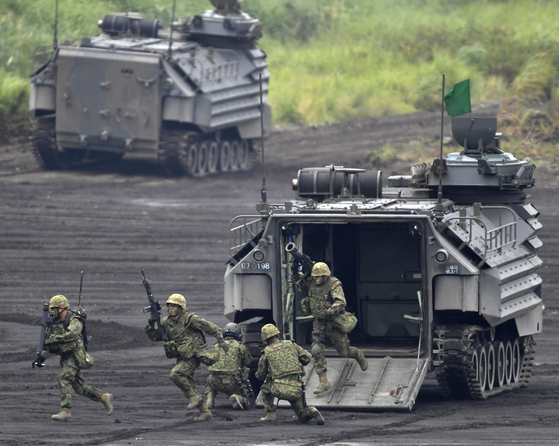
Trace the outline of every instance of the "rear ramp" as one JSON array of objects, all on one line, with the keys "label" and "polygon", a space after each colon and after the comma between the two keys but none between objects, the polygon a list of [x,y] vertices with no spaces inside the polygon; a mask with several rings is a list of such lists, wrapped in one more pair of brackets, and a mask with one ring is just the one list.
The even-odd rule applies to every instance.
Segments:
[{"label": "rear ramp", "polygon": [[[367,358],[369,364],[368,371],[362,372],[355,360],[344,358],[328,358],[328,377],[333,389],[316,396],[312,391],[320,384],[312,362],[304,368],[306,373],[302,380],[305,384],[307,404],[322,409],[372,411],[410,411],[414,406],[416,397],[427,373],[429,360],[424,358],[393,358],[388,356],[383,358]],[[280,400],[278,406],[283,407],[289,407],[289,402]],[[259,397],[256,405],[262,407]]]}]

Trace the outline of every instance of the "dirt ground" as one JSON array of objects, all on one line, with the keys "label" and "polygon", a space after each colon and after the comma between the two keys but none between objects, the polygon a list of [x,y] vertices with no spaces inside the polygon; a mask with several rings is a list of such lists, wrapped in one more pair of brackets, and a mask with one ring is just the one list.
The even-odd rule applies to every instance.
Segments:
[{"label": "dirt ground", "polygon": [[[218,397],[212,423],[193,423],[194,413],[186,411],[186,400],[168,377],[174,362],[165,358],[162,347],[148,340],[142,331],[147,317],[140,311],[147,303],[139,269],[144,268],[157,298],[163,300],[174,291],[185,294],[189,309],[221,326],[228,322],[223,315],[223,276],[228,255],[229,221],[238,214],[255,214],[254,204],[259,201],[263,170],[259,164],[252,172],[205,179],[166,178],[163,170],[146,161],[125,158],[121,163],[89,165],[72,171],[45,172],[38,169],[27,142],[0,145],[0,302],[0,391],[1,405],[0,444],[5,446],[46,444],[69,445],[329,445],[395,445],[558,444],[559,360],[556,353],[559,336],[559,236],[553,229],[559,208],[557,189],[539,185],[530,191],[533,202],[541,213],[544,266],[538,271],[542,275],[545,305],[543,334],[537,336],[534,376],[527,388],[484,401],[443,401],[433,376],[428,376],[411,413],[324,412],[326,426],[300,425],[287,408],[278,410],[280,422],[274,426],[258,424],[263,409],[234,412],[224,395]],[[277,129],[266,142],[266,182],[269,202],[282,202],[291,197],[290,182],[299,168],[333,164],[367,168],[366,154],[389,142],[393,144],[438,137],[439,114],[415,114],[316,127]],[[64,293],[76,307],[81,269],[85,272],[82,303],[87,310],[91,350],[97,365],[84,373],[86,381],[114,395],[115,415],[107,418],[101,405],[76,395],[70,423],[51,422],[50,416],[58,411],[60,398],[56,378],[59,369],[57,358],[51,357],[42,369],[30,368],[38,342],[42,304],[55,294]],[[202,390],[207,372],[202,366],[197,376],[198,390]],[[385,177],[394,169],[386,168]]]}]

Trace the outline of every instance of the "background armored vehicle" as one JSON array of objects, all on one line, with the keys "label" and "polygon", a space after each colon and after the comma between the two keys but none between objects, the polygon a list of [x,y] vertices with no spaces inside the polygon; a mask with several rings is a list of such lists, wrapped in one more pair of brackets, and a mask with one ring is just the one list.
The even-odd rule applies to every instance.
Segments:
[{"label": "background armored vehicle", "polygon": [[254,159],[254,140],[270,132],[271,112],[264,95],[261,102],[261,86],[264,93],[268,91],[269,74],[265,53],[255,46],[262,33],[261,23],[241,11],[238,0],[211,0],[216,9],[192,17],[181,17],[167,30],[158,19],[145,19],[134,13],[104,15],[99,22],[103,35],[79,39],[79,43],[54,44],[55,49],[42,47],[37,50],[35,61],[46,58],[34,72],[31,83],[30,108],[36,119],[32,140],[37,159],[47,169],[63,168],[90,159],[121,158],[126,152],[144,154],[164,164],[170,174],[186,174],[198,176],[220,172],[250,169]]},{"label": "background armored vehicle", "polygon": [[[273,320],[285,336],[310,349],[312,316],[301,314],[300,301],[304,294],[290,280],[293,247],[316,261],[325,261],[343,284],[348,308],[358,316],[358,325],[350,334],[351,344],[363,350],[369,361],[368,372],[360,371],[353,360],[338,357],[334,349],[326,349],[332,391],[317,395],[307,392],[308,403],[321,408],[376,410],[411,410],[427,372],[434,372],[444,396],[479,400],[527,385],[531,374],[534,346],[532,335],[542,331],[541,279],[536,272],[542,263],[536,252],[543,245],[536,235],[541,226],[536,208],[526,201],[525,189],[534,185],[533,165],[501,150],[495,118],[453,118],[453,134],[464,150],[432,163],[411,165],[411,175],[388,177],[388,187],[382,188],[381,173],[333,166],[301,169],[293,183],[298,198],[281,205],[259,204],[260,216],[239,216],[231,222],[230,243],[231,254],[225,276],[225,314],[230,320],[246,324],[245,341],[257,352],[260,326]],[[314,389],[319,381],[310,364],[305,377],[308,389]],[[442,194],[437,193],[442,179]]]}]

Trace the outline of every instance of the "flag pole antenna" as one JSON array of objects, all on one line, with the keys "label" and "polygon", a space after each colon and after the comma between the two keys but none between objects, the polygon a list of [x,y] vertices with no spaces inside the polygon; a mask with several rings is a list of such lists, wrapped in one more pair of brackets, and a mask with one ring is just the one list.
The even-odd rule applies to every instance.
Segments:
[{"label": "flag pole antenna", "polygon": [[262,162],[262,172],[263,176],[261,190],[261,204],[258,209],[262,212],[267,209],[267,193],[266,189],[265,168],[265,161],[264,138],[264,112],[263,95],[262,76],[262,72],[259,75],[260,94],[261,124],[261,128]]},{"label": "flag pole antenna", "polygon": [[443,168],[443,143],[444,121],[445,97],[445,75],[443,72],[442,77],[442,92],[441,115],[441,123],[440,146],[440,151],[438,167],[439,184],[438,187],[437,203],[435,209],[435,217],[438,221],[442,220],[444,216],[444,212],[442,202],[442,178],[444,169]]}]

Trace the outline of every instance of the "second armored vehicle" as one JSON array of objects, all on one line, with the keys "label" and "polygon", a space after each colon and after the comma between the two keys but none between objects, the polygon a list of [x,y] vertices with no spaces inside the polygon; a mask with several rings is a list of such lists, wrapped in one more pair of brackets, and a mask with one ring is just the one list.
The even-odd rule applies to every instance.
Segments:
[{"label": "second armored vehicle", "polygon": [[35,118],[33,142],[36,157],[45,169],[54,169],[67,167],[89,159],[118,159],[128,152],[145,155],[163,164],[170,174],[201,176],[214,173],[249,169],[253,164],[255,153],[254,142],[270,132],[271,112],[266,98],[269,76],[265,53],[255,46],[262,33],[262,24],[240,10],[240,0],[211,0],[215,8],[193,18],[181,17],[166,30],[158,19],[145,19],[134,13],[104,15],[99,22],[103,35],[79,39],[79,44],[54,42],[54,48],[40,47],[36,54],[37,67],[31,80],[30,109]]},{"label": "second armored vehicle", "polygon": [[[537,253],[542,244],[536,233],[541,229],[536,208],[526,201],[525,189],[534,186],[533,165],[500,150],[495,118],[453,118],[453,134],[464,150],[434,161],[430,168],[424,164],[411,165],[411,175],[389,177],[387,189],[382,187],[381,173],[333,166],[301,169],[293,185],[298,197],[281,205],[260,204],[260,215],[236,217],[231,224],[230,241],[231,254],[225,276],[225,315],[232,321],[246,324],[245,342],[257,352],[260,326],[273,321],[285,337],[310,348],[312,317],[301,312],[300,301],[306,294],[290,281],[291,265],[298,250],[314,261],[326,262],[343,285],[348,310],[356,314],[359,324],[350,334],[351,344],[364,351],[370,367],[363,373],[351,359],[340,358],[333,349],[326,349],[332,390],[318,395],[307,392],[308,403],[321,408],[373,410],[411,410],[427,372],[434,372],[445,397],[482,399],[527,385],[531,374],[534,349],[533,335],[542,331],[541,279],[536,271],[543,264]],[[319,380],[310,365],[305,378],[308,389],[315,389]]]}]

